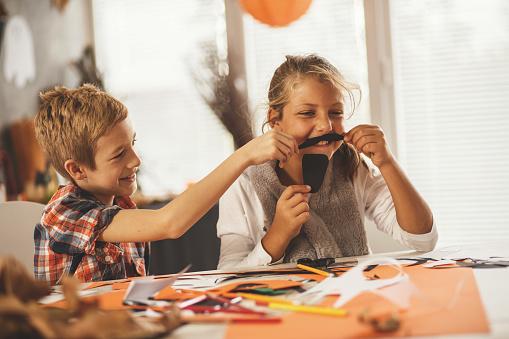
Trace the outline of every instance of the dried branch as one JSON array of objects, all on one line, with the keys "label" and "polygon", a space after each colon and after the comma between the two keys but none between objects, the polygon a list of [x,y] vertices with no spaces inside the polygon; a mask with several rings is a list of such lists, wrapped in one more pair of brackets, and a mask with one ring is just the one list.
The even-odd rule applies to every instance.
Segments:
[{"label": "dried branch", "polygon": [[251,117],[247,108],[247,103],[241,99],[243,97],[234,86],[234,80],[230,74],[227,61],[220,58],[217,52],[217,48],[214,42],[206,42],[201,45],[204,54],[198,71],[193,69],[192,74],[201,97],[231,134],[234,140],[235,148],[238,148],[242,146],[253,138],[252,123]]}]

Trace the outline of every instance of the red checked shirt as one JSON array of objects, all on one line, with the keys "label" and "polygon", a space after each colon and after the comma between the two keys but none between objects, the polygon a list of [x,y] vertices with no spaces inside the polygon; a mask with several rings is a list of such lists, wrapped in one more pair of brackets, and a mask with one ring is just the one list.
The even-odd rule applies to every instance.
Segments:
[{"label": "red checked shirt", "polygon": [[114,216],[122,209],[132,209],[137,207],[129,197],[116,197],[112,206],[106,206],[89,193],[72,184],[68,184],[59,188],[46,206],[40,223],[35,226],[34,237],[35,244],[34,265],[34,274],[36,279],[48,281],[52,285],[60,283],[63,276],[68,275],[70,271],[73,258],[83,255],[74,275],[83,282],[119,279],[131,276],[141,276],[146,275],[144,258],[145,243],[115,243],[98,241],[98,237],[111,222]]}]

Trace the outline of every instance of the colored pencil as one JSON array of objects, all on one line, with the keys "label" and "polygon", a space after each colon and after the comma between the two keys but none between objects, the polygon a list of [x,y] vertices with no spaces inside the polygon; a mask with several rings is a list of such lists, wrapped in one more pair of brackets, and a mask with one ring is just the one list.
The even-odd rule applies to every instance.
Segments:
[{"label": "colored pencil", "polygon": [[333,275],[332,274],[319,269],[315,268],[305,265],[301,264],[297,264],[297,267],[306,271],[320,275],[325,277],[329,277]]},{"label": "colored pencil", "polygon": [[269,303],[268,307],[274,309],[291,311],[308,313],[324,315],[337,316],[345,316],[349,313],[346,310],[337,308],[325,307],[315,306],[295,305],[289,304]]}]

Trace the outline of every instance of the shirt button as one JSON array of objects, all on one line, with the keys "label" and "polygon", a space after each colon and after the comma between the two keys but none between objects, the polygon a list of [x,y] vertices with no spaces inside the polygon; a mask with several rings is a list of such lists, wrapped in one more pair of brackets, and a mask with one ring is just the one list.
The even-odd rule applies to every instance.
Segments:
[{"label": "shirt button", "polygon": [[110,257],[109,255],[105,257],[105,260],[108,262],[112,262],[112,260],[111,255]]}]

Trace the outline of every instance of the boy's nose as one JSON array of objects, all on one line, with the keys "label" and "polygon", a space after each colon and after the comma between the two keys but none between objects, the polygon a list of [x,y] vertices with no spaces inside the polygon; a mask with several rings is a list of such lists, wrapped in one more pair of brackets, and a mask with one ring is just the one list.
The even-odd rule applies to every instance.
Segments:
[{"label": "boy's nose", "polygon": [[136,151],[134,150],[132,150],[132,158],[129,163],[130,166],[128,167],[134,168],[139,167],[141,164],[141,160]]}]

